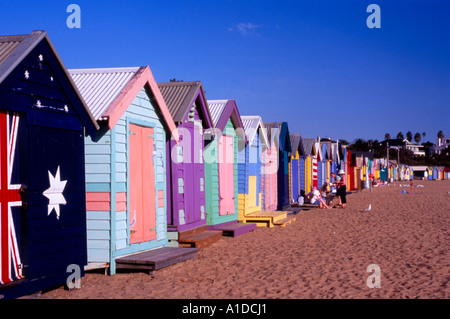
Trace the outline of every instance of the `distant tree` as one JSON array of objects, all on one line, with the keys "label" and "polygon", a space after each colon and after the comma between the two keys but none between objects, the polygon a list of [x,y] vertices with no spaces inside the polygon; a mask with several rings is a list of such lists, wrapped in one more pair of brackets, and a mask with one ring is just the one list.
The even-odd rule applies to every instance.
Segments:
[{"label": "distant tree", "polygon": [[442,139],[444,136],[443,132],[444,131],[440,130],[437,135],[438,138]]},{"label": "distant tree", "polygon": [[421,141],[421,137],[422,137],[420,133],[417,132],[414,136],[414,139],[417,144]]},{"label": "distant tree", "polygon": [[408,131],[406,134],[406,138],[410,143],[412,140],[412,135],[411,131]]},{"label": "distant tree", "polygon": [[422,137],[425,137],[426,136],[426,132],[423,132],[422,135]]},{"label": "distant tree", "polygon": [[402,139],[403,141],[404,137],[404,136],[402,132],[399,132],[396,137],[398,139]]},{"label": "distant tree", "polygon": [[384,137],[386,139],[390,139],[391,137],[389,133],[386,133]]}]

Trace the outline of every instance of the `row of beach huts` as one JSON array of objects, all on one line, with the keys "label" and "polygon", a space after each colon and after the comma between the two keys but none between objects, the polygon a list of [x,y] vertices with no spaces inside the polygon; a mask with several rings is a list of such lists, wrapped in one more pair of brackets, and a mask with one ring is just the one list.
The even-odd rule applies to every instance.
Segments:
[{"label": "row of beach huts", "polygon": [[[349,191],[367,188],[370,174],[381,180],[408,180],[414,176],[413,168],[372,157],[364,153],[352,153],[337,141],[317,138],[303,138],[300,134],[290,133],[287,122],[265,122],[259,115],[242,115],[235,100],[208,100],[200,81],[156,83],[149,66],[139,67],[67,70],[45,31],[33,31],[30,35],[0,36],[0,214],[0,298],[15,298],[66,283],[74,268],[80,267],[80,277],[89,269],[106,269],[112,275],[119,269],[139,269],[152,272],[166,266],[195,257],[199,249],[225,236],[239,236],[260,227],[281,227],[293,221],[301,207],[294,205],[302,191],[308,193],[314,188],[333,181],[329,173],[343,169]],[[436,167],[436,179],[450,177]],[[435,176],[434,170],[426,176]]]}]

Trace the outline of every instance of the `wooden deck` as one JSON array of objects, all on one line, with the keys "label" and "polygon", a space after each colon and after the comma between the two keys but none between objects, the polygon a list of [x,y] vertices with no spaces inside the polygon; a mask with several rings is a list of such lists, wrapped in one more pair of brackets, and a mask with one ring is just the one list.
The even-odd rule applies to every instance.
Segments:
[{"label": "wooden deck", "polygon": [[198,251],[198,248],[165,247],[164,247],[118,258],[116,260],[116,269],[137,269],[149,271],[151,273],[159,269],[184,261],[195,257]]},{"label": "wooden deck", "polygon": [[257,225],[252,223],[232,222],[233,223],[228,223],[211,226],[208,226],[208,229],[222,231],[222,235],[225,236],[232,237],[236,237],[247,233],[252,231],[256,229]]},{"label": "wooden deck", "polygon": [[289,216],[288,218],[289,211],[263,211],[247,214],[244,221],[246,223],[256,223],[258,227],[270,227],[270,228],[278,226],[284,226],[289,223],[295,220],[296,216]]}]

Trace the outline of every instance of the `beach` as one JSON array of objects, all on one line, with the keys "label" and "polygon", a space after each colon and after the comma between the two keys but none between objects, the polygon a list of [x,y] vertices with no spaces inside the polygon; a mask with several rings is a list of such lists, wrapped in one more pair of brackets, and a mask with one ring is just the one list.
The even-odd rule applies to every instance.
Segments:
[{"label": "beach", "polygon": [[[121,271],[112,276],[107,276],[102,272],[89,272],[81,279],[81,288],[69,291],[60,287],[41,293],[43,298],[66,299],[74,298],[129,299],[264,299],[268,298],[291,299],[344,299],[389,298],[402,299],[417,298],[448,299],[450,295],[450,180],[438,181],[414,181],[414,190],[410,193],[409,182],[396,182],[384,187],[354,192],[347,196],[347,209],[316,209],[299,212],[295,221],[283,227],[259,228],[252,232],[235,238],[223,237],[217,242],[201,250],[195,258],[156,271],[153,276],[142,272]],[[368,281],[374,274],[369,265],[376,265],[379,270],[379,288],[369,288]],[[371,203],[371,211],[365,210]]]}]

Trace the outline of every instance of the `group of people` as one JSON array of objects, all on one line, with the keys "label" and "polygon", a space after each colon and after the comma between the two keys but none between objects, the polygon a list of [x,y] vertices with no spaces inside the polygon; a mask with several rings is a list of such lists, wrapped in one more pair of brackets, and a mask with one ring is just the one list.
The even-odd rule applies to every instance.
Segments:
[{"label": "group of people", "polygon": [[346,198],[346,194],[347,190],[345,181],[343,177],[345,173],[343,170],[339,170],[337,176],[333,171],[330,175],[334,180],[334,182],[329,184],[330,188],[336,188],[336,192],[334,195],[328,188],[328,184],[324,183],[322,187],[318,190],[315,186],[312,191],[306,195],[304,200],[308,203],[319,206],[319,208],[326,209],[331,209],[330,205],[334,197],[334,196],[338,196],[339,202],[336,206],[345,209],[347,203]]}]

